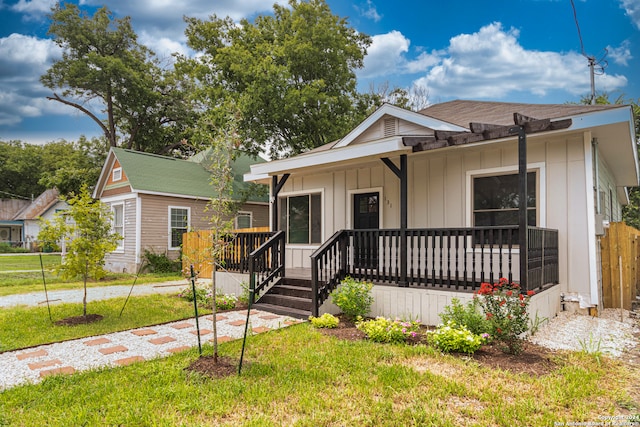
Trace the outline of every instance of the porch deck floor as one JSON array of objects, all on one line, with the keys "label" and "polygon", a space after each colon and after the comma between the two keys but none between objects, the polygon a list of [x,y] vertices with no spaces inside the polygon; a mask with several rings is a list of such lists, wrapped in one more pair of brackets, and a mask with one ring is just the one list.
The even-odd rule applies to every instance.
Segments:
[{"label": "porch deck floor", "polygon": [[287,268],[285,272],[285,276],[288,278],[298,279],[302,279],[311,280],[311,269],[309,268]]}]

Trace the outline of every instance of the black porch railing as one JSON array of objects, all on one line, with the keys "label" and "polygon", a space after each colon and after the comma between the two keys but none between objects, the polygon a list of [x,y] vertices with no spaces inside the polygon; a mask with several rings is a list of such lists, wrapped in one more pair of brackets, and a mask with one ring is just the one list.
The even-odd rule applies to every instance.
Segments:
[{"label": "black porch railing", "polygon": [[520,280],[519,265],[518,227],[477,227],[473,228],[406,229],[406,265],[402,265],[401,245],[403,233],[401,229],[369,230],[344,230],[337,232],[315,252],[311,256],[314,315],[332,290],[347,276],[378,283],[401,283],[438,289],[469,291],[478,290],[482,282],[494,282],[503,277],[521,284],[524,290],[539,290],[549,283],[558,283],[558,237],[557,230],[528,227],[529,238],[528,251],[528,268],[525,280]]},{"label": "black porch railing", "polygon": [[[518,227],[476,227],[472,228],[411,229],[405,231],[405,239],[400,229],[366,230],[343,230],[337,232],[311,255],[311,270],[313,309],[316,316],[321,304],[346,276],[378,283],[404,284],[436,289],[476,292],[482,282],[495,282],[503,277],[522,285],[523,290],[540,290],[549,284],[558,283],[558,231],[528,226],[528,265],[525,280],[520,280],[519,263]],[[285,275],[285,232],[260,232],[238,233],[226,256],[226,267],[231,270],[250,274],[251,286],[257,296]],[[406,265],[402,265],[402,240],[406,241]]]},{"label": "black porch railing", "polygon": [[255,302],[256,297],[265,291],[285,275],[284,252],[285,254],[285,235],[284,231],[279,231],[273,235],[259,247],[251,252],[248,257],[248,261],[250,281],[250,288],[252,299],[251,303]]},{"label": "black porch railing", "polygon": [[228,237],[233,243],[226,246],[224,257],[224,265],[227,270],[241,273],[245,273],[249,272],[249,257],[252,252],[261,246],[273,236],[276,232],[239,232]]}]

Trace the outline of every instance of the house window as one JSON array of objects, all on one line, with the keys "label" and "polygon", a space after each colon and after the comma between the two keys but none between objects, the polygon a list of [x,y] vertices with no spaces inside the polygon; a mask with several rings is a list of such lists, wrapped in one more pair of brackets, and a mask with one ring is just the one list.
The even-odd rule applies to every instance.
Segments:
[{"label": "house window", "polygon": [[189,208],[175,207],[169,207],[169,238],[170,240],[169,249],[178,249],[181,247],[183,234],[188,231],[190,219],[190,212]]},{"label": "house window", "polygon": [[322,242],[322,205],[320,192],[312,194],[296,195],[280,198],[280,210],[281,214],[280,223],[280,229],[286,230],[287,243],[294,244],[317,244]]},{"label": "house window", "polygon": [[[503,174],[491,176],[473,177],[473,223],[474,227],[503,226],[519,226],[519,174]],[[527,209],[528,225],[537,226],[537,182],[536,172],[528,172],[527,177]],[[513,244],[517,244],[518,240],[517,229],[512,235],[503,237],[503,243],[507,243],[510,237]]]},{"label": "house window", "polygon": [[118,234],[123,237],[117,243],[116,251],[124,251],[124,204],[114,204],[111,206],[112,214],[112,226],[114,233]]},{"label": "house window", "polygon": [[122,178],[122,168],[114,168],[112,172],[112,181],[120,181]]},{"label": "house window", "polygon": [[251,228],[252,226],[252,213],[250,212],[238,212],[238,213],[235,219],[235,228],[238,229],[242,229]]}]

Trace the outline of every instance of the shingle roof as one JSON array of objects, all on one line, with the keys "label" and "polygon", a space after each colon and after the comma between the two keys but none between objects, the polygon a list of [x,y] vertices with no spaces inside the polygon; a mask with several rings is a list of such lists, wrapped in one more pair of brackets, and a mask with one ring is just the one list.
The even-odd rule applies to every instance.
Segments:
[{"label": "shingle roof", "polygon": [[60,195],[57,189],[48,189],[37,197],[33,202],[18,212],[13,219],[20,219],[22,220],[35,219],[42,215],[53,206],[60,201]]},{"label": "shingle roof", "polygon": [[623,108],[623,105],[585,105],[563,104],[536,104],[514,103],[456,100],[432,105],[420,111],[420,114],[468,128],[471,122],[508,126],[514,124],[513,113],[519,113],[536,119],[557,119],[580,114],[616,108]]},{"label": "shingle roof", "polygon": [[[215,197],[210,183],[210,175],[200,160],[204,160],[206,156],[193,159],[196,161],[183,160],[120,148],[111,148],[118,160],[133,190],[138,191],[206,198]],[[245,154],[240,154],[232,166],[234,177],[234,195],[240,195],[239,191],[246,187],[242,180],[238,183],[237,177],[249,171],[249,164],[261,162]],[[261,202],[267,201],[265,196],[250,196],[248,201]]]}]

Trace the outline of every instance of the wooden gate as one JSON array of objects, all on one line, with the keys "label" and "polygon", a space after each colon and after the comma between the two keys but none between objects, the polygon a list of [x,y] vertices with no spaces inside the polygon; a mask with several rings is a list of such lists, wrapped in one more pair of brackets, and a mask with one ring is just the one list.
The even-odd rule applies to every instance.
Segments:
[{"label": "wooden gate", "polygon": [[606,236],[601,239],[601,255],[602,277],[603,303],[604,308],[620,308],[622,303],[622,308],[630,310],[631,304],[640,293],[640,231],[621,222],[611,223],[606,232]]}]

